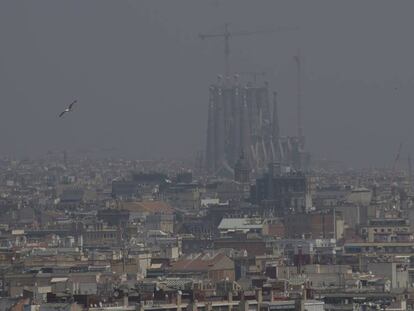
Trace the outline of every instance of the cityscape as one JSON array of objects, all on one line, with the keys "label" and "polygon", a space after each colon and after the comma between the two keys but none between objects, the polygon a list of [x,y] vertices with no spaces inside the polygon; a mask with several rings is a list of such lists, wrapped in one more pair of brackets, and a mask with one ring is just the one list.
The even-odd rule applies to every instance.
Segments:
[{"label": "cityscape", "polygon": [[[338,8],[327,1],[311,1],[292,4],[282,1],[190,1],[80,0],[58,4],[48,0],[0,3],[0,36],[5,36],[4,53],[0,52],[1,83],[0,150],[0,311],[19,311],[325,311],[414,310],[414,182],[411,156],[413,127],[411,107],[414,71],[397,50],[414,51],[414,46],[398,47],[392,32],[413,26],[408,14],[414,6],[388,2],[338,2]],[[318,78],[333,67],[329,52],[351,62],[365,56],[368,46],[377,51],[376,41],[360,43],[361,54],[334,47],[323,55],[315,48],[320,45],[302,20],[309,11],[308,21],[329,21],[323,26],[340,32],[350,28],[348,41],[381,31],[373,28],[392,29],[376,39],[394,48],[383,68],[396,68],[381,80],[374,69],[371,76],[356,72],[353,80],[345,79],[348,63],[328,78]],[[120,44],[132,40],[128,33],[120,33],[136,22],[146,24],[130,47]],[[359,111],[341,107],[347,91],[354,92]],[[134,79],[129,75],[137,69],[128,59],[136,59],[147,76]],[[319,107],[325,92],[333,92],[340,99]],[[374,87],[382,97],[378,102],[363,94]],[[388,114],[381,104],[392,99],[396,115]],[[399,14],[390,25],[382,17],[397,10]],[[315,54],[327,63],[319,74]],[[59,52],[78,40],[85,45]],[[246,21],[245,14],[257,12],[264,14]],[[145,57],[133,55],[141,49],[150,51]],[[376,108],[364,115],[364,104]],[[139,92],[152,95],[130,100]],[[353,137],[337,135],[338,127]],[[180,102],[191,102],[194,93],[198,100],[191,106]],[[354,33],[353,23],[362,29],[360,34]],[[181,65],[183,72],[167,72]],[[367,65],[376,54],[361,60]],[[334,120],[334,109],[344,116]],[[280,20],[270,18],[278,9]],[[185,56],[173,50],[180,45]],[[188,22],[192,29],[179,28]],[[388,51],[376,57],[388,57]]]}]

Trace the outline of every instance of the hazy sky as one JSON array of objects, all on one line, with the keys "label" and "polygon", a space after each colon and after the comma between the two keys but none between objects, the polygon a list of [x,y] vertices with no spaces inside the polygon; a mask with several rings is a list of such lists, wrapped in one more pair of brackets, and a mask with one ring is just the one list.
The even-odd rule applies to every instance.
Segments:
[{"label": "hazy sky", "polygon": [[[223,69],[223,40],[198,40],[198,32],[220,32],[227,21],[233,31],[248,31],[297,26],[301,31],[233,38],[232,43],[232,66],[235,71],[267,71],[271,87],[279,91],[282,131],[284,135],[295,134],[295,67],[292,57],[300,46],[306,62],[304,88],[304,124],[308,147],[314,154],[343,161],[355,165],[390,165],[400,142],[404,143],[403,153],[413,152],[414,78],[413,1],[320,1],[166,0],[162,1],[110,0],[33,1],[3,0],[0,5],[0,155],[38,155],[50,149],[116,148],[128,157],[172,156],[187,156],[204,147],[208,86]],[[76,97],[80,101],[77,110],[63,119],[57,119],[58,113]]]}]

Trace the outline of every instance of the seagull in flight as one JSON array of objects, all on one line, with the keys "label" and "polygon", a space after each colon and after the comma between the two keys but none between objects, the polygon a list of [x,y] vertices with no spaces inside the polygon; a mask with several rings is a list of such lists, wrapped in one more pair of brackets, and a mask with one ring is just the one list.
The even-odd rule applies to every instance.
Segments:
[{"label": "seagull in flight", "polygon": [[59,117],[61,117],[66,113],[71,112],[75,103],[77,103],[77,100],[74,100],[64,111],[59,114]]}]

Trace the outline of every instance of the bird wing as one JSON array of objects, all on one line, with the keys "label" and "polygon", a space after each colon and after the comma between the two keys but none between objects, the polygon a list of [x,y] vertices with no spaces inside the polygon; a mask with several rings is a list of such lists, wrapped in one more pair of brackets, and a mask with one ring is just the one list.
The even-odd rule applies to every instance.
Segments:
[{"label": "bird wing", "polygon": [[70,111],[73,107],[76,102],[77,104],[77,100],[75,100],[69,105],[69,109]]},{"label": "bird wing", "polygon": [[59,114],[59,117],[62,117],[66,112],[66,110],[62,112]]}]

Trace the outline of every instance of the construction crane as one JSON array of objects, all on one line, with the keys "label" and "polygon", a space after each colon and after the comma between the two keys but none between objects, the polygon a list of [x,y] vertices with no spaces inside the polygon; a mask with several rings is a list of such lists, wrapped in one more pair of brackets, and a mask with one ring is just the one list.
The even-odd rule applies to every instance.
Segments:
[{"label": "construction crane", "polygon": [[394,160],[391,173],[391,185],[393,185],[395,180],[396,171],[397,165],[400,159],[401,151],[402,151],[403,143],[400,143],[398,149],[397,153]]},{"label": "construction crane", "polygon": [[225,23],[224,32],[220,33],[199,34],[199,38],[203,40],[210,38],[224,38],[224,48],[225,70],[225,76],[226,78],[230,76],[230,38],[238,36],[246,36],[258,34],[263,34],[274,33],[280,31],[297,30],[297,28],[280,28],[269,30],[256,31],[250,32],[229,32],[229,23]]},{"label": "construction crane", "polygon": [[302,61],[301,52],[302,51],[298,50],[297,55],[294,56],[294,59],[297,66],[297,125],[298,137],[300,140],[303,145],[303,136],[302,115],[302,101],[301,103],[302,95],[302,65]]},{"label": "construction crane", "polygon": [[407,162],[408,160],[408,172],[409,188],[409,193],[411,196],[412,190],[412,181],[413,183],[412,174],[412,163],[411,156],[409,153],[408,157]]}]

